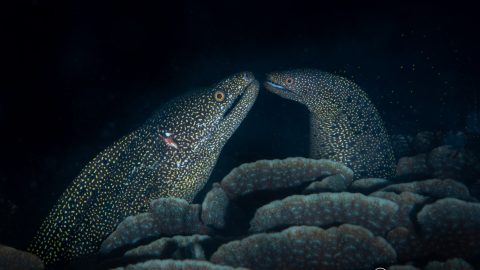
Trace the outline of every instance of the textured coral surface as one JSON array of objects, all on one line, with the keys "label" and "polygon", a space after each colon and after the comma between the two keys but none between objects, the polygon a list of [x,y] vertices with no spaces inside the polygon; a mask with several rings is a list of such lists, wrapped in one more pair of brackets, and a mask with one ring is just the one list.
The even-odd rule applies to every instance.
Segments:
[{"label": "textured coral surface", "polygon": [[[253,269],[374,269],[380,267],[391,269],[467,269],[473,269],[466,260],[477,264],[480,247],[480,205],[477,198],[471,195],[467,184],[455,179],[428,179],[435,174],[430,170],[441,166],[437,164],[426,166],[427,154],[422,156],[424,179],[418,179],[418,165],[403,167],[404,175],[393,179],[374,178],[360,179],[353,182],[351,170],[334,161],[293,158],[282,160],[264,160],[242,165],[235,169],[209,191],[201,205],[190,205],[185,202],[163,199],[152,202],[151,218],[156,215],[162,216],[162,225],[146,225],[126,226],[130,229],[122,232],[126,227],[121,224],[113,235],[133,235],[159,239],[149,244],[127,251],[124,256],[141,258],[139,251],[146,251],[148,255],[147,261],[156,258],[192,259],[208,260],[216,264]],[[126,219],[131,223],[136,219],[141,223],[151,224],[145,216],[140,215]],[[135,246],[140,239],[126,237],[131,240],[122,244]],[[440,153],[434,145],[427,147],[416,146]],[[418,137],[417,145],[421,143],[427,134]],[[164,252],[169,242],[172,246],[169,252]],[[399,161],[399,167],[404,166],[405,159]],[[141,235],[128,230],[142,230]],[[202,232],[203,236],[187,236]],[[131,268],[136,269],[157,269],[153,268]]]},{"label": "textured coral surface", "polygon": [[[209,190],[200,204],[189,204],[184,200],[173,198],[162,198],[152,201],[148,212],[126,218],[104,242],[95,263],[101,269],[115,267],[120,269],[241,269],[312,269],[373,269],[377,267],[394,270],[429,269],[474,269],[480,267],[480,205],[478,195],[480,159],[467,150],[438,145],[438,139],[427,132],[418,134],[413,140],[397,135],[399,149],[395,153],[409,153],[409,157],[400,158],[397,167],[397,176],[391,179],[377,178],[353,179],[353,171],[336,161],[299,158],[289,158],[282,160],[263,160],[241,165],[233,170]],[[27,253],[0,246],[0,269],[42,269],[36,258]],[[32,268],[1,268],[5,262],[12,262],[36,265]]]}]

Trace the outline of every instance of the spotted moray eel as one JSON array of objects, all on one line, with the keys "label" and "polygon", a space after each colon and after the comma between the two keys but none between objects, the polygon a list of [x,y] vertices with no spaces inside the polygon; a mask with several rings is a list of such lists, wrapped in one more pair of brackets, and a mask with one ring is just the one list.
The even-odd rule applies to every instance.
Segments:
[{"label": "spotted moray eel", "polygon": [[268,90],[283,97],[306,105],[310,113],[310,157],[315,158],[324,158],[342,162],[353,170],[356,178],[373,177],[393,177],[395,165],[393,151],[385,128],[379,113],[366,94],[358,85],[348,79],[325,72],[309,69],[298,69],[287,71],[273,72],[267,75],[265,86]]},{"label": "spotted moray eel", "polygon": [[224,145],[244,119],[257,97],[259,85],[251,72],[243,72],[231,76],[207,88],[190,92],[174,99],[164,105],[142,126],[114,143],[90,161],[65,191],[44,221],[28,249],[36,254],[47,264],[62,262],[96,253],[101,243],[125,217],[146,211],[151,200],[160,197],[177,197],[192,201],[195,195],[206,183]]}]

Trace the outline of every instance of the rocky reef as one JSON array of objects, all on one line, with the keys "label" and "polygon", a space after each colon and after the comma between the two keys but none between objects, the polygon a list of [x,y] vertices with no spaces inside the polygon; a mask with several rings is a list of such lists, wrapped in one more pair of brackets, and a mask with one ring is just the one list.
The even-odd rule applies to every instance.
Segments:
[{"label": "rocky reef", "polygon": [[[353,171],[341,164],[330,160],[316,160],[298,157],[281,160],[263,160],[241,165],[233,170],[220,181],[214,184],[201,203],[191,204],[176,198],[162,198],[152,201],[148,212],[126,218],[103,243],[95,264],[98,269],[274,269],[387,269],[391,270],[434,269],[474,269],[480,267],[480,204],[478,200],[480,181],[480,162],[476,153],[454,145],[441,145],[444,141],[438,133],[422,132],[415,136],[408,137],[397,135],[396,152],[410,155],[398,158],[397,175],[391,179],[375,178],[353,179]],[[0,250],[0,257],[7,255]]]},{"label": "rocky reef", "polygon": [[14,248],[2,245],[0,245],[0,269],[5,270],[43,270],[44,266],[43,262],[36,256],[30,253],[18,250]]},{"label": "rocky reef", "polygon": [[211,188],[201,204],[192,204],[173,198],[163,198],[152,202],[150,212],[127,218],[102,245],[102,261],[121,269],[184,269],[182,263],[199,263],[187,269],[374,269],[378,267],[388,269],[472,269],[479,266],[480,240],[480,204],[471,189],[477,185],[478,161],[472,153],[446,145],[435,145],[442,142],[436,134],[424,132],[402,144],[411,143],[411,150],[398,150],[412,155],[398,159],[397,177],[392,179],[372,178],[354,180],[352,170],[339,163],[328,160],[315,160],[303,158],[290,158],[283,160],[263,160],[238,166]]}]

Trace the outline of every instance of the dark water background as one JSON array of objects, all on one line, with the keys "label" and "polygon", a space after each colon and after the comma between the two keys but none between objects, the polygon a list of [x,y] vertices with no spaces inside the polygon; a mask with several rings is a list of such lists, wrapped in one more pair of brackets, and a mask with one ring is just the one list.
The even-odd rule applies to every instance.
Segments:
[{"label": "dark water background", "polygon": [[[1,81],[0,108],[0,243],[24,249],[43,218],[66,187],[88,161],[114,141],[142,124],[157,107],[167,100],[193,87],[208,85],[234,72],[245,70],[253,71],[260,80],[267,71],[296,67],[314,67],[350,77],[368,93],[379,109],[391,133],[413,134],[420,130],[459,130],[464,128],[467,113],[478,109],[480,65],[478,31],[478,11],[472,6],[457,1],[444,4],[437,2],[372,4],[361,1],[306,4],[300,1],[259,3],[240,1],[221,1],[208,3],[203,1],[99,1],[33,0],[16,3],[1,10],[4,26],[2,60],[5,78]],[[226,146],[211,179],[217,181],[236,165],[261,159],[306,156],[308,144],[308,113],[301,105],[280,98],[262,89],[254,108]]]}]

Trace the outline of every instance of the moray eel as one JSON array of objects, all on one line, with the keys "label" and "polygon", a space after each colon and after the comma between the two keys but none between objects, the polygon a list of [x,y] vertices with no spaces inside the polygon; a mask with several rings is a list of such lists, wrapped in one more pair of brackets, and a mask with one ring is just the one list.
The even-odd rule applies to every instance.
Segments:
[{"label": "moray eel", "polygon": [[310,157],[315,158],[324,158],[342,162],[353,170],[356,178],[375,177],[393,177],[395,169],[395,164],[393,152],[388,136],[378,112],[366,94],[359,86],[345,78],[317,70],[298,69],[289,71],[275,72],[268,74],[265,86],[268,90],[283,97],[306,105],[310,113]]},{"label": "moray eel", "polygon": [[29,249],[36,254],[47,264],[68,260],[96,253],[103,241],[125,217],[146,211],[151,200],[161,197],[177,197],[192,201],[195,195],[206,183],[224,145],[245,117],[256,99],[259,85],[250,72],[243,72],[231,76],[208,88],[190,92],[167,103],[138,129],[122,138],[106,149],[89,162],[62,195],[41,226]]}]

